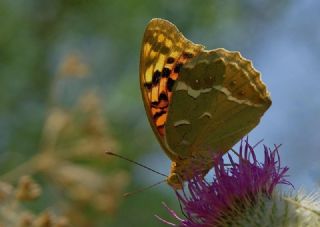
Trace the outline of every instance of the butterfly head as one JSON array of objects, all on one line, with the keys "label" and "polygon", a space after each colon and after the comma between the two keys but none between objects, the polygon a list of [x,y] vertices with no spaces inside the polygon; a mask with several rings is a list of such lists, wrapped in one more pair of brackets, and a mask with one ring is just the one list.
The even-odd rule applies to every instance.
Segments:
[{"label": "butterfly head", "polygon": [[181,177],[176,173],[172,173],[168,176],[167,181],[167,183],[174,189],[176,190],[184,188],[183,187],[183,181],[182,177]]},{"label": "butterfly head", "polygon": [[172,161],[171,166],[171,170],[169,175],[167,178],[167,182],[174,190],[182,189],[183,187],[184,182],[189,180],[193,178],[197,175],[202,175],[202,176],[206,175],[210,168],[211,168],[212,164],[210,161],[204,162],[203,160],[199,159],[179,159],[175,161]]}]

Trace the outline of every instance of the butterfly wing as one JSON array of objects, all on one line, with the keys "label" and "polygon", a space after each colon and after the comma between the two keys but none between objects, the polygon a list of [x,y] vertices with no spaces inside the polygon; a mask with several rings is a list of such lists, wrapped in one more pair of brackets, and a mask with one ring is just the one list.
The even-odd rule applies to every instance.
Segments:
[{"label": "butterfly wing", "polygon": [[161,145],[169,157],[173,160],[176,158],[176,153],[171,150],[165,143],[165,124],[167,120],[167,114],[170,107],[173,86],[179,75],[182,65],[189,61],[203,49],[203,46],[194,44],[185,38],[173,24],[168,21],[161,19],[152,19],[149,23],[145,31],[142,44],[140,59],[140,85],[143,98],[144,104],[149,121],[155,134]]},{"label": "butterfly wing", "polygon": [[172,147],[177,155],[183,158],[194,157],[192,158],[207,160],[206,162],[212,161],[213,153],[228,151],[231,147],[250,131],[259,123],[261,117],[271,104],[271,100],[265,85],[261,80],[260,75],[253,67],[250,61],[246,60],[237,52],[230,52],[224,49],[217,49],[215,50],[202,52],[182,67],[179,77],[173,89],[173,93],[171,104],[174,108],[170,108],[166,125],[166,142],[167,146]]}]

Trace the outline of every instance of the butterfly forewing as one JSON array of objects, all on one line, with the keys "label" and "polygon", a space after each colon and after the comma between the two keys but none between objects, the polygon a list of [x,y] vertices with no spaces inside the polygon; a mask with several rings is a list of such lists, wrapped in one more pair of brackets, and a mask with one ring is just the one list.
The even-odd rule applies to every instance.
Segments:
[{"label": "butterfly forewing", "polygon": [[140,84],[145,107],[151,126],[162,146],[168,154],[171,159],[175,159],[175,154],[169,151],[167,146],[164,143],[165,125],[172,95],[172,90],[175,83],[178,78],[182,66],[189,61],[203,49],[203,46],[194,44],[185,38],[178,30],[175,25],[165,20],[159,19],[152,19],[148,25],[145,31],[142,44],[140,60]]}]

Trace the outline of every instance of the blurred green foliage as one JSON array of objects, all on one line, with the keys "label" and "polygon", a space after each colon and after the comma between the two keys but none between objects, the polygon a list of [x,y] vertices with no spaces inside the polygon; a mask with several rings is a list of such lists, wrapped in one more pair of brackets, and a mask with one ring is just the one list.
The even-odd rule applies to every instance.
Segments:
[{"label": "blurred green foliage", "polygon": [[[271,23],[289,5],[287,1],[250,1],[178,0],[174,1],[164,0],[129,0],[125,1],[111,0],[14,0],[1,0],[0,5],[0,164],[0,172],[4,177],[9,172],[14,172],[41,152],[45,152],[50,148],[59,154],[59,163],[66,160],[73,165],[81,166],[106,177],[119,171],[125,170],[130,172],[132,165],[126,162],[107,158],[103,154],[109,143],[117,144],[115,149],[126,156],[135,159],[147,152],[156,141],[147,122],[140,96],[138,74],[140,45],[145,26],[151,18],[158,17],[167,19],[176,24],[186,36],[197,43],[202,43],[212,49],[218,47],[231,48],[236,45],[239,50],[247,48],[254,39],[256,32]],[[23,172],[33,174],[41,184],[44,192],[42,198],[34,203],[32,210],[39,211],[52,206],[62,214],[74,218],[65,208],[65,203],[73,203],[84,216],[75,226],[163,226],[153,215],[167,216],[167,212],[160,203],[164,200],[171,207],[179,207],[173,193],[162,194],[156,190],[149,190],[124,199],[116,198],[117,207],[111,212],[102,212],[71,198],[65,187],[58,184],[50,171],[46,171],[45,178],[38,173],[40,167],[35,170]],[[82,125],[87,115],[82,116],[76,106],[83,99],[83,95],[93,90],[98,99],[95,111],[99,112],[104,120],[95,123],[92,132]],[[72,129],[68,129],[70,122],[60,130],[57,141],[52,142],[46,127],[49,117],[57,110],[68,113],[67,118],[72,118]],[[87,148],[99,153],[98,156],[83,155],[68,157],[68,151],[79,149],[83,141],[96,133],[95,129],[99,128],[99,138],[108,138],[104,145]],[[133,180],[129,188],[123,188],[124,192],[147,186]],[[14,184],[18,181],[19,173],[2,178]],[[52,204],[57,198],[62,200],[57,204]],[[74,77],[62,76],[76,73]],[[88,114],[96,119],[101,118]],[[105,158],[107,164],[101,161]],[[168,186],[167,191],[172,191]]]}]

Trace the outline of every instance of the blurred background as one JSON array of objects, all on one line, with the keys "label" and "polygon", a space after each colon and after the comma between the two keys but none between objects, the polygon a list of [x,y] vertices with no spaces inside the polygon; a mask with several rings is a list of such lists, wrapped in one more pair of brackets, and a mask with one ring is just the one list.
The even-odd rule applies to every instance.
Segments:
[{"label": "blurred background", "polygon": [[319,159],[320,155],[320,100],[319,96],[320,82],[319,74],[320,70],[320,2],[315,0],[298,1],[260,0],[209,0],[155,0],[151,1],[141,0],[63,0],[0,0],[0,192],[0,226],[61,226],[98,226],[164,226],[153,215],[170,219],[168,212],[160,203],[164,202],[177,211],[181,210],[173,192],[167,184],[124,198],[121,194],[146,187],[164,178],[125,161],[104,155],[104,150],[110,150],[147,165],[168,174],[170,162],[161,149],[146,118],[140,92],[138,75],[140,46],[144,30],[149,20],[155,17],[167,19],[176,24],[186,37],[196,43],[200,43],[211,49],[222,47],[234,51],[239,51],[247,58],[253,61],[254,65],[262,74],[272,96],[273,104],[257,127],[248,136],[253,144],[263,138],[266,145],[283,144],[280,150],[283,164],[290,167],[290,179],[296,189],[303,188],[311,192],[319,187],[320,173]]}]

